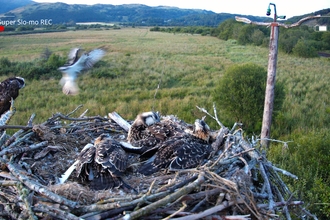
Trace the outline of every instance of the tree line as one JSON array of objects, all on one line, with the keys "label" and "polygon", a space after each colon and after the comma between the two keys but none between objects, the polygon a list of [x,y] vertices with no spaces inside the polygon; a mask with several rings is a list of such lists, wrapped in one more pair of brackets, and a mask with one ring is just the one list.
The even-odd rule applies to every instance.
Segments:
[{"label": "tree line", "polygon": [[[245,45],[252,44],[252,45],[268,47],[269,45],[270,28],[263,26],[251,25],[238,22],[234,19],[228,19],[215,28],[202,26],[180,27],[154,27],[149,30],[154,31],[159,31],[173,33],[183,33],[207,35],[213,36],[223,40],[227,40],[231,39],[236,40],[238,44]],[[317,57],[319,51],[326,51],[330,50],[330,32],[328,31],[323,32],[317,31],[313,28],[306,25],[303,25],[296,28],[286,29],[284,28],[280,28],[279,41],[278,46],[280,51],[282,51],[288,54],[293,54],[300,57],[310,58],[311,57]]]}]

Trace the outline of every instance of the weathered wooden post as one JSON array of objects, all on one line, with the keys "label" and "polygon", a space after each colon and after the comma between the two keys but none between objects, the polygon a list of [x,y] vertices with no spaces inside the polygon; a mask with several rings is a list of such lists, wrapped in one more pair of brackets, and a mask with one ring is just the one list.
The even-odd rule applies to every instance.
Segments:
[{"label": "weathered wooden post", "polygon": [[[270,130],[271,126],[274,101],[276,73],[277,59],[278,49],[278,45],[279,27],[277,21],[276,5],[270,2],[269,6],[272,5],[274,6],[274,20],[271,24],[271,28],[269,48],[269,56],[268,65],[267,78],[265,94],[264,108],[262,124],[261,135],[261,146],[265,147],[269,147]],[[270,14],[270,7],[268,7],[267,16],[271,15]],[[279,18],[285,19],[285,16]]]},{"label": "weathered wooden post", "polygon": [[[271,3],[269,5],[274,5],[274,21],[270,23],[258,22],[253,22],[246,18],[239,17],[235,17],[236,20],[244,23],[260,25],[267,26],[271,26],[269,50],[268,68],[267,75],[267,80],[265,93],[265,97],[263,117],[261,133],[261,143],[262,147],[269,147],[270,129],[271,129],[272,117],[274,101],[275,85],[276,75],[277,59],[278,49],[279,25],[286,28],[294,27],[298,26],[307,20],[322,17],[319,15],[306,17],[295,23],[290,25],[282,24],[277,22],[277,18],[285,19],[285,16],[277,16],[275,4]],[[270,15],[270,7],[268,7],[267,15]]]}]

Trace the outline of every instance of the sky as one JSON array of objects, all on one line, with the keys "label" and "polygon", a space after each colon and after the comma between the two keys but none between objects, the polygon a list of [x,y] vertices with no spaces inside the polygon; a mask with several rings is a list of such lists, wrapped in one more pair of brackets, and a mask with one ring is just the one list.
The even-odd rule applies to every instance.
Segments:
[{"label": "sky", "polygon": [[[271,1],[267,0],[204,0],[191,0],[193,1],[185,0],[91,0],[33,0],[36,2],[63,2],[69,4],[89,4],[87,5],[96,4],[110,4],[114,5],[129,4],[142,4],[150,6],[172,6],[184,9],[203,9],[212,11],[218,13],[225,13],[260,16],[266,16],[266,13],[269,3],[274,3],[276,6],[277,15],[280,16],[284,15],[288,18],[295,16],[302,15],[324,9],[330,8],[330,0],[275,0]],[[274,10],[274,6],[271,6],[271,17],[273,17]]]}]

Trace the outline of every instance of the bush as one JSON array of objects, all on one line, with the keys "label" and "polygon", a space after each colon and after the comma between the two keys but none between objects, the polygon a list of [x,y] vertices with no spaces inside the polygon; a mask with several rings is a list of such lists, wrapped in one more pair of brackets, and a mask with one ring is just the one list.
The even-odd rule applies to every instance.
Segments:
[{"label": "bush", "polygon": [[[225,73],[222,79],[216,87],[213,93],[213,100],[219,105],[221,110],[224,111],[225,115],[230,118],[234,118],[238,122],[242,122],[245,126],[244,128],[247,133],[252,132],[255,130],[260,130],[262,119],[265,94],[265,89],[267,76],[267,72],[264,68],[252,63],[231,66]],[[274,113],[281,108],[284,97],[284,87],[279,83],[276,85],[274,105]]]},{"label": "bush", "polygon": [[317,51],[317,50],[313,45],[314,42],[310,40],[306,40],[300,39],[294,47],[293,50],[293,54],[295,54],[297,56],[307,58],[316,57],[318,56]]},{"label": "bush", "polygon": [[292,192],[296,192],[296,196],[301,200],[310,203],[309,211],[316,214],[319,219],[329,219],[330,215],[330,179],[329,175],[330,165],[329,161],[330,159],[330,137],[329,130],[323,129],[325,130],[317,130],[302,134],[298,132],[295,133],[289,138],[295,142],[289,145],[288,152],[284,153],[280,147],[274,146],[270,149],[269,155],[271,160],[280,167],[298,176],[299,180],[294,180],[291,178],[285,179],[285,182],[288,182]]}]

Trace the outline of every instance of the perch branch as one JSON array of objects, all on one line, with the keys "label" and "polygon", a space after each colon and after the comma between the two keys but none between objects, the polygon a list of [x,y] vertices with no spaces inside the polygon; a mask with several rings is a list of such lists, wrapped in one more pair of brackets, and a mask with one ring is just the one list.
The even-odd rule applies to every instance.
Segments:
[{"label": "perch branch", "polygon": [[[315,16],[309,16],[302,19],[295,23],[289,25],[280,23],[276,23],[279,25],[277,26],[281,26],[285,28],[289,28],[299,26],[304,22],[311,19],[321,18],[321,15],[317,15]],[[249,24],[253,24],[263,26],[271,26],[272,23],[270,22],[259,22],[251,21],[250,19],[242,17],[235,16],[236,21],[245,23]]]}]

